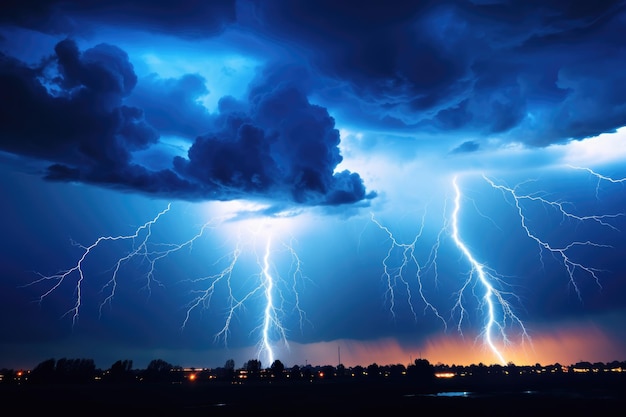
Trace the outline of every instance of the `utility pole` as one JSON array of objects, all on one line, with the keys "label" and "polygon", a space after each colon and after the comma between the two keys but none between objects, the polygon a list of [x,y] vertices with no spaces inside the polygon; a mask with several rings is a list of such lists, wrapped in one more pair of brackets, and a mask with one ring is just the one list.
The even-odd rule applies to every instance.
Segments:
[{"label": "utility pole", "polygon": [[337,348],[338,350],[338,365],[342,364],[341,363],[340,348],[339,344]]}]

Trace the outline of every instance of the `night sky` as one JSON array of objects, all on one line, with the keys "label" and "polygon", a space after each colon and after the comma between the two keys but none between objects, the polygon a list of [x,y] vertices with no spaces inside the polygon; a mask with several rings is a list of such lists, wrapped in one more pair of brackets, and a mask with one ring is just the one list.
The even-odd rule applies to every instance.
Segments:
[{"label": "night sky", "polygon": [[30,368],[49,358],[92,358],[101,369],[128,358],[139,368],[158,358],[180,366],[216,367],[233,358],[237,367],[256,357],[267,367],[277,358],[287,366],[308,364],[331,365],[407,364],[418,357],[445,364],[545,364],[626,360],[626,234],[626,2],[533,0],[351,1],[260,0],[216,1],[7,1],[0,8],[0,367]]}]

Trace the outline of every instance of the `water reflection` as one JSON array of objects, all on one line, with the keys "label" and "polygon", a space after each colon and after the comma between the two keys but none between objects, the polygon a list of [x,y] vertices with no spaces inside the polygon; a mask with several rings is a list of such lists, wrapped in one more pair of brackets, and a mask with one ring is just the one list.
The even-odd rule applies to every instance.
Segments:
[{"label": "water reflection", "polygon": [[567,390],[549,390],[545,391],[537,390],[526,390],[522,391],[481,391],[477,392],[463,391],[446,391],[424,394],[408,394],[404,397],[436,397],[449,398],[453,397],[462,398],[503,397],[513,397],[521,395],[526,396],[552,398],[565,398],[596,399],[614,399],[618,397],[613,391],[595,390],[581,391],[575,390],[571,391]]},{"label": "water reflection", "polygon": [[441,392],[434,394],[434,396],[441,397],[468,397],[472,394],[471,393],[466,391],[454,391],[450,392]]}]

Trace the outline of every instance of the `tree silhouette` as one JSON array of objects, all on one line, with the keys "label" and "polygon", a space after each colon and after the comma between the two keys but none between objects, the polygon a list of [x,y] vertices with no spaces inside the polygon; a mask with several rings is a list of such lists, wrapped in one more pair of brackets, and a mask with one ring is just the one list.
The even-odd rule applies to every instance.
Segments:
[{"label": "tree silhouette", "polygon": [[396,365],[391,365],[388,367],[389,373],[390,376],[395,378],[402,377],[406,372],[406,367],[402,364],[394,364]]},{"label": "tree silhouette", "polygon": [[380,372],[379,365],[376,363],[371,363],[367,368],[367,374],[368,378],[372,379],[376,379],[380,377]]},{"label": "tree silhouette", "polygon": [[407,373],[414,381],[425,384],[434,381],[435,377],[434,372],[434,368],[428,360],[419,358],[420,359],[415,359],[414,364],[409,366],[407,369]]},{"label": "tree silhouette", "polygon": [[312,367],[311,365],[308,365],[301,369],[302,378],[308,380],[312,379],[313,376]]},{"label": "tree silhouette", "polygon": [[34,383],[84,383],[93,381],[97,372],[94,359],[73,359],[61,358],[58,361],[52,358],[42,362],[35,367],[31,373],[30,380]]},{"label": "tree silhouette", "polygon": [[338,364],[338,365],[336,368],[336,374],[338,377],[342,377],[346,376],[346,367],[342,364]]},{"label": "tree silhouette", "polygon": [[290,369],[289,373],[290,379],[294,380],[298,380],[302,379],[302,374],[300,366],[296,365],[295,365]]},{"label": "tree silhouette", "polygon": [[46,383],[53,382],[55,378],[55,371],[56,359],[51,358],[41,362],[32,369],[30,376],[30,381],[33,383]]},{"label": "tree silhouette", "polygon": [[224,367],[220,369],[221,368],[218,368],[216,377],[221,380],[230,381],[235,377],[235,361],[232,359],[228,359],[225,363]]},{"label": "tree silhouette", "polygon": [[144,372],[144,378],[149,381],[165,381],[171,378],[171,372],[173,368],[173,365],[161,359],[153,359],[148,365]]},{"label": "tree silhouette", "polygon": [[261,365],[261,361],[257,359],[251,359],[245,363],[245,368],[248,374],[248,378],[252,379],[256,379],[260,377],[260,372],[262,368]]},{"label": "tree silhouette", "polygon": [[107,379],[112,382],[116,382],[129,381],[134,379],[134,376],[132,372],[132,368],[133,360],[118,360],[112,365],[107,374]]},{"label": "tree silhouette", "polygon": [[225,362],[224,369],[234,371],[235,367],[235,363],[234,359],[229,359]]},{"label": "tree silhouette", "polygon": [[271,365],[270,370],[271,368],[271,373],[273,377],[278,379],[282,379],[284,370],[285,369],[284,365],[280,360],[276,359]]},{"label": "tree silhouette", "polygon": [[146,369],[149,372],[155,372],[159,373],[164,372],[168,372],[174,367],[171,364],[161,359],[155,359],[151,361]]},{"label": "tree silhouette", "polygon": [[357,378],[359,378],[363,377],[364,373],[364,369],[363,366],[359,365],[356,365],[353,369],[354,376]]},{"label": "tree silhouette", "polygon": [[96,373],[96,367],[93,359],[72,359],[62,358],[57,361],[55,371],[58,381],[63,382],[81,383],[93,381]]}]

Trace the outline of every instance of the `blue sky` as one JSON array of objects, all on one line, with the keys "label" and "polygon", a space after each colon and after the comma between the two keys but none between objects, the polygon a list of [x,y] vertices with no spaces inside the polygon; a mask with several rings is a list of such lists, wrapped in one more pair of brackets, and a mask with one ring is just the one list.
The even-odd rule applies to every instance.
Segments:
[{"label": "blue sky", "polygon": [[156,357],[185,366],[221,366],[232,357],[238,366],[257,356],[268,367],[274,358],[286,364],[337,364],[355,365],[406,363],[421,355],[434,363],[563,363],[623,360],[626,350],[623,261],[626,220],[626,94],[623,70],[625,2],[441,1],[375,3],[248,0],[199,2],[48,1],[31,7],[22,2],[8,2],[0,16],[0,174],[2,178],[1,300],[0,367],[31,367],[51,357],[90,357],[105,369],[118,359],[131,359],[140,368]]}]

